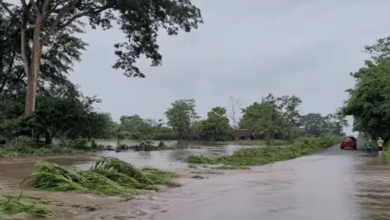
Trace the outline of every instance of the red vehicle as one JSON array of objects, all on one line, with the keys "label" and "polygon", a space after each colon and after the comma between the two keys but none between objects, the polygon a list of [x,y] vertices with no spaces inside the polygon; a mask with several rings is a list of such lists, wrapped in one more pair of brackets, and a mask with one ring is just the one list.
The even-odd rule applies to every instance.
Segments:
[{"label": "red vehicle", "polygon": [[352,136],[348,136],[343,138],[342,139],[340,143],[340,149],[344,149],[346,147],[350,147],[354,149],[355,150],[357,149],[357,145],[356,138],[355,138]]}]

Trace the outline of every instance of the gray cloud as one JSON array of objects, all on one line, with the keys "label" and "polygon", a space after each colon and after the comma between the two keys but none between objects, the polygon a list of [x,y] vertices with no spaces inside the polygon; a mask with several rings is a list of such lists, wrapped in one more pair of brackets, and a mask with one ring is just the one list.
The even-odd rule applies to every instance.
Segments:
[{"label": "gray cloud", "polygon": [[275,96],[294,95],[299,96],[303,102],[301,108],[302,113],[316,112],[324,115],[334,112],[348,96],[345,90],[354,86],[355,82],[349,73],[354,72],[364,65],[364,60],[370,56],[361,52],[366,44],[374,44],[377,39],[390,35],[390,27],[388,10],[390,2],[377,0],[345,1],[292,1],[288,0],[258,1],[229,1],[215,0],[211,1],[193,0],[192,3],[201,9],[205,23],[190,33],[181,32],[178,36],[168,36],[164,30],[160,31],[158,41],[163,59],[163,67],[150,67],[150,61],[143,58],[138,61],[138,66],[147,75],[146,79],[127,78],[119,72],[111,68],[116,59],[113,46],[115,43],[125,41],[124,35],[116,28],[105,32],[100,30],[87,30],[87,34],[82,35],[85,41],[90,44],[71,76],[72,81],[81,85],[82,91],[87,95],[96,95],[103,99],[103,103],[96,105],[101,111],[110,112],[117,122],[121,115],[139,114],[143,117],[163,118],[165,112],[172,102],[178,99],[195,98],[199,115],[206,117],[211,108],[218,106],[228,107],[228,97],[232,95],[241,99],[243,108],[272,92]]}]

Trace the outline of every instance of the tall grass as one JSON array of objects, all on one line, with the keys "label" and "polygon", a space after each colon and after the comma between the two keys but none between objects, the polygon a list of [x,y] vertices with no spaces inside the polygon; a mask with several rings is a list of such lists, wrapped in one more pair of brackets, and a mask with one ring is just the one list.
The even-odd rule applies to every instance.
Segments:
[{"label": "tall grass", "polygon": [[232,154],[234,155],[215,158],[203,156],[189,156],[186,161],[192,163],[213,164],[220,164],[225,165],[218,168],[224,168],[231,169],[237,168],[242,169],[246,166],[260,165],[270,163],[277,161],[292,159],[300,156],[307,155],[334,145],[340,141],[340,137],[324,137],[320,138],[309,138],[300,140],[288,146],[277,146],[257,147],[249,149],[240,149]]},{"label": "tall grass", "polygon": [[157,169],[147,167],[143,169],[139,169],[127,163],[116,158],[104,158],[104,159],[97,161],[94,167],[87,171],[72,171],[57,164],[45,162],[38,162],[35,167],[33,172],[28,178],[27,183],[38,189],[50,191],[78,191],[98,194],[132,196],[136,195],[139,189],[150,190],[158,190],[158,185],[178,186],[180,185],[172,180],[178,176],[173,173],[161,171]]}]

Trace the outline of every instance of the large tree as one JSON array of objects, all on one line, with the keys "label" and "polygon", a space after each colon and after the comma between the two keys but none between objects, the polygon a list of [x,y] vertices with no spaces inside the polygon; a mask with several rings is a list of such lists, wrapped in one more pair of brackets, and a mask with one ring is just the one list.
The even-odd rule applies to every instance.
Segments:
[{"label": "large tree", "polygon": [[278,99],[271,94],[270,93],[267,97],[263,97],[261,103],[256,102],[248,107],[243,109],[242,110],[243,115],[239,125],[240,128],[249,129],[257,134],[255,136],[262,136],[268,139],[273,139],[277,133],[281,132],[283,128],[282,123],[282,119],[281,108],[278,104]]},{"label": "large tree", "polygon": [[[127,42],[115,44],[117,49],[115,53],[119,58],[113,67],[124,70],[124,74],[129,77],[144,77],[144,74],[134,65],[135,61],[141,54],[145,54],[147,58],[152,59],[152,66],[160,65],[162,57],[158,51],[158,46],[156,43],[158,28],[162,27],[167,29],[169,35],[177,34],[179,27],[187,32],[193,28],[197,28],[198,23],[203,23],[201,16],[200,10],[191,4],[190,0],[72,0],[67,1],[61,0],[31,0],[27,3],[25,0],[21,0],[21,6],[13,5],[0,0],[0,4],[15,20],[21,32],[21,53],[24,70],[27,76],[27,91],[25,107],[25,115],[32,115],[35,109],[35,101],[39,76],[41,67],[41,58],[44,53],[43,47],[57,40],[57,35],[67,30],[67,28],[76,24],[85,24],[79,20],[84,17],[87,17],[92,28],[99,26],[106,30],[112,27],[111,21],[116,21],[121,27],[129,41]],[[32,45],[27,37],[28,33],[32,28],[33,38]]]},{"label": "large tree", "polygon": [[294,96],[285,96],[277,98],[278,104],[281,111],[282,122],[284,129],[285,133],[287,133],[288,138],[291,139],[296,135],[294,131],[296,130],[295,128],[299,127],[300,123],[300,115],[298,111],[299,106],[302,102],[300,98],[293,95]]},{"label": "large tree", "polygon": [[211,139],[217,141],[227,141],[232,135],[232,131],[230,128],[229,124],[229,120],[227,117],[226,113],[226,109],[222,107],[215,107],[209,112],[208,113],[208,118],[204,121],[203,122],[203,132],[202,132],[207,138],[209,140]]},{"label": "large tree", "polygon": [[187,100],[178,100],[173,103],[172,104],[172,108],[168,108],[168,109],[165,113],[168,119],[167,125],[168,125],[173,128],[176,132],[179,138],[184,138],[188,136],[190,132],[190,128],[191,124],[195,122],[195,120],[199,118],[195,110],[195,100],[191,99]]},{"label": "large tree", "polygon": [[376,65],[370,61],[366,61],[367,68],[362,68],[357,72],[352,75],[357,81],[354,89],[348,90],[350,94],[349,98],[345,103],[342,109],[342,113],[345,115],[349,115],[353,116],[355,120],[354,127],[357,130],[370,134],[372,138],[382,137],[385,141],[390,140],[390,94],[390,61],[384,59]]},{"label": "large tree", "polygon": [[[7,12],[0,6],[0,93],[0,103],[8,99],[16,99],[16,94],[18,93],[27,86],[27,75],[24,70],[21,49],[21,32],[17,25],[17,21],[7,14]],[[81,50],[85,50],[86,43],[84,43],[81,39],[71,36],[74,32],[80,33],[83,31],[75,26],[69,26],[66,30],[58,34],[55,41],[51,41],[46,47],[41,59],[42,63],[41,68],[42,76],[39,81],[39,85],[42,86],[47,83],[52,84],[72,86],[70,82],[67,78],[67,74],[72,70],[73,62],[76,61],[80,61]],[[26,32],[26,38],[29,42],[33,40],[33,29],[31,26]]]}]

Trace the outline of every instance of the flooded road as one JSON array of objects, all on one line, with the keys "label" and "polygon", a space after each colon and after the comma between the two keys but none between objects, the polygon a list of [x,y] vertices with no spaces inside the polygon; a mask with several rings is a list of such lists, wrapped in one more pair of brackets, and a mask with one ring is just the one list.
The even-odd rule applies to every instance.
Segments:
[{"label": "flooded road", "polygon": [[199,181],[179,188],[172,195],[170,208],[167,212],[157,215],[154,219],[164,220],[168,219],[173,220],[184,219],[188,220],[203,219],[246,219],[250,220],[261,219],[361,219],[390,219],[389,207],[390,203],[390,170],[370,163],[378,157],[377,153],[370,154],[360,150],[340,150],[338,145],[317,154],[263,166],[253,167],[250,172],[232,175],[224,175]]}]

